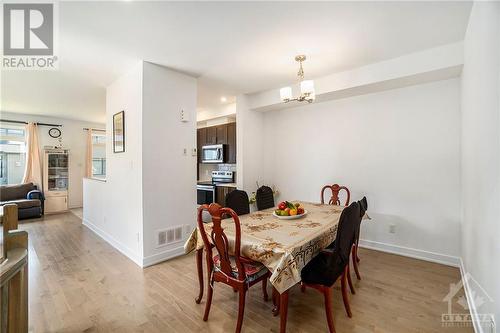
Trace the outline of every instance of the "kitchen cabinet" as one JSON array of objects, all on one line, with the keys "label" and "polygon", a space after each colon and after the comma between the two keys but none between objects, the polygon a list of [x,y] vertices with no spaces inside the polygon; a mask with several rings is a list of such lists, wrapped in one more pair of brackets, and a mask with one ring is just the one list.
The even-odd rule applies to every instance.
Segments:
[{"label": "kitchen cabinet", "polygon": [[219,144],[227,144],[227,125],[225,124],[223,125],[215,126],[216,128],[216,143]]},{"label": "kitchen cabinet", "polygon": [[223,207],[225,207],[225,199],[226,195],[236,189],[234,187],[222,186],[216,186],[216,202]]},{"label": "kitchen cabinet", "polygon": [[226,163],[232,164],[236,164],[236,124],[235,122],[229,123],[210,127],[200,128],[197,131],[197,139],[198,159],[198,163],[201,163],[201,151],[203,146],[207,145],[224,144],[226,151]]},{"label": "kitchen cabinet", "polygon": [[207,128],[201,128],[197,130],[197,145],[198,159],[198,163],[201,163],[201,153],[202,149],[201,148],[205,145],[207,145]]},{"label": "kitchen cabinet", "polygon": [[227,124],[227,163],[234,164],[236,164],[236,123],[231,123]]},{"label": "kitchen cabinet", "polygon": [[207,127],[206,130],[206,144],[208,145],[212,145],[217,144],[217,130],[216,126],[212,126],[214,127]]}]

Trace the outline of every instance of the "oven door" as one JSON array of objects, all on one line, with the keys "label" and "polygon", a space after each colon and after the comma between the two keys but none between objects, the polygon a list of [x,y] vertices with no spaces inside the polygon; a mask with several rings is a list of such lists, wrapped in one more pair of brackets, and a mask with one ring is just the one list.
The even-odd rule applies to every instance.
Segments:
[{"label": "oven door", "polygon": [[215,145],[203,146],[202,149],[202,163],[224,163],[224,147],[221,143],[221,145]]},{"label": "oven door", "polygon": [[214,203],[215,201],[215,186],[207,185],[197,185],[197,204],[200,205]]}]

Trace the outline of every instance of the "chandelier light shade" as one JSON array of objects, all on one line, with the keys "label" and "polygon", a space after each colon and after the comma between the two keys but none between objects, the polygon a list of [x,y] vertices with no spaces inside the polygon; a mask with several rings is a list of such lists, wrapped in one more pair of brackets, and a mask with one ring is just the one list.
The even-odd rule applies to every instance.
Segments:
[{"label": "chandelier light shade", "polygon": [[300,89],[302,94],[313,94],[314,92],[314,84],[313,80],[305,80],[301,82],[300,83]]},{"label": "chandelier light shade", "polygon": [[282,101],[286,103],[292,101],[300,101],[298,102],[306,101],[309,103],[313,102],[315,98],[314,81],[312,80],[304,80],[304,71],[302,66],[302,62],[306,60],[306,55],[299,55],[295,57],[295,61],[299,62],[299,70],[297,74],[300,87],[300,96],[293,98],[292,91],[292,87],[284,87],[280,89],[280,97]]},{"label": "chandelier light shade", "polygon": [[288,101],[292,99],[292,88],[290,87],[284,87],[280,89],[280,96],[281,100],[286,101]]}]

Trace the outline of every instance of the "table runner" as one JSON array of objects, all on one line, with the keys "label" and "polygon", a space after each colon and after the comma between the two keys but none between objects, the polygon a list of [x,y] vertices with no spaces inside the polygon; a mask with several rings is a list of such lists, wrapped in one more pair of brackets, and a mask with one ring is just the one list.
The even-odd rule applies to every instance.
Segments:
[{"label": "table runner", "polygon": [[[277,290],[282,293],[301,281],[300,274],[303,267],[323,249],[334,241],[343,206],[325,205],[315,203],[301,202],[302,207],[309,212],[305,217],[293,220],[280,220],[272,215],[274,208],[239,216],[241,227],[241,255],[264,264],[272,273],[270,281]],[[203,241],[197,227],[183,246],[187,254],[193,250],[203,248]],[[234,246],[234,223],[231,219],[221,221],[224,231],[229,241],[230,251]],[[212,226],[211,222],[204,224],[206,232],[210,233]]]}]

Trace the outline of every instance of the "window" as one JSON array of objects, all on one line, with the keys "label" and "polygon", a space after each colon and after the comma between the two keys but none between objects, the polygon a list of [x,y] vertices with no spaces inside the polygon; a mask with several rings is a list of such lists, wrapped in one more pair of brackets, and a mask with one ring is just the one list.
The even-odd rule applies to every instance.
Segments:
[{"label": "window", "polygon": [[106,179],[106,137],[105,132],[93,132],[92,135],[92,177],[99,179]]},{"label": "window", "polygon": [[25,133],[25,128],[23,125],[19,125],[7,123],[0,123],[0,185],[13,184],[20,184],[22,181],[25,169],[26,152]]}]

